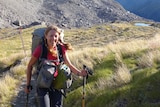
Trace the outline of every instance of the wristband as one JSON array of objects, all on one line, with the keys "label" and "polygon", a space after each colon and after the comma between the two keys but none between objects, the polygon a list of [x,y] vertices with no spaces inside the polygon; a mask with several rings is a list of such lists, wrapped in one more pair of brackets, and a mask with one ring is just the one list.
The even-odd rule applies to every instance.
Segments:
[{"label": "wristband", "polygon": [[28,86],[27,84],[27,89],[28,89],[32,90],[32,86],[29,84]]}]

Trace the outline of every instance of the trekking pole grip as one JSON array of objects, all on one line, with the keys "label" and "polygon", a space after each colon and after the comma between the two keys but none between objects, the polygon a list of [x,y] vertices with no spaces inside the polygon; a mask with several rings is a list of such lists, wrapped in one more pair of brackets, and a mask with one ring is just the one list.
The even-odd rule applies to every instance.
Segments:
[{"label": "trekking pole grip", "polygon": [[33,88],[32,85],[27,85],[27,89],[30,90],[34,89]]},{"label": "trekking pole grip", "polygon": [[86,70],[88,75],[93,75],[93,71],[88,67],[85,65],[83,65],[83,69]]}]

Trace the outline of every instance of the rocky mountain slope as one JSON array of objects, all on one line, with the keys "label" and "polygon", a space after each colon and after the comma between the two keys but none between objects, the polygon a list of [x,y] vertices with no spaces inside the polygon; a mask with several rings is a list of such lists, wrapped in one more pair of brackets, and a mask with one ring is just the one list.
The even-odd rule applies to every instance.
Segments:
[{"label": "rocky mountain slope", "polygon": [[115,0],[118,1],[123,7],[124,5],[124,8],[140,16],[145,18],[154,20],[155,21],[159,21],[160,23],[160,13],[159,15],[160,7],[160,1],[158,0],[138,0],[140,1],[136,0]]},{"label": "rocky mountain slope", "polygon": [[127,11],[120,5],[116,2],[113,0],[53,0],[15,0],[17,1],[11,0],[1,0],[0,3],[0,15],[1,13],[0,20],[0,27],[7,27],[11,25],[14,21],[21,21],[22,25],[28,25],[32,23],[38,22],[39,23],[43,22],[50,23],[54,23],[62,26],[69,27],[75,27],[90,26],[94,24],[99,24],[107,22],[110,22],[118,20],[123,21],[140,20],[141,18]]}]

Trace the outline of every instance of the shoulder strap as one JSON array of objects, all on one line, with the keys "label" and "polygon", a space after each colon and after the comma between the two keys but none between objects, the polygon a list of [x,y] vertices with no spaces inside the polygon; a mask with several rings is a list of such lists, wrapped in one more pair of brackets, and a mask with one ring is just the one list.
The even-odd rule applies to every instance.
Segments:
[{"label": "shoulder strap", "polygon": [[47,48],[44,43],[40,46],[42,47],[41,50],[41,54],[40,58],[42,59],[44,59],[42,58],[47,59],[47,55],[48,51]]},{"label": "shoulder strap", "polygon": [[62,52],[62,48],[60,44],[57,45],[58,52],[60,63],[64,61]]},{"label": "shoulder strap", "polygon": [[[47,52],[48,52],[47,48],[44,43],[40,46],[42,46],[42,50],[41,54],[40,59],[47,59]],[[60,44],[57,44],[58,53],[59,61],[60,63],[64,61],[62,52],[62,48]]]},{"label": "shoulder strap", "polygon": [[48,51],[46,46],[45,45],[43,41],[41,44],[41,52],[40,56],[38,60],[37,67],[38,71],[41,67],[41,65],[42,63],[41,62],[43,61],[41,60],[47,59],[47,55]]},{"label": "shoulder strap", "polygon": [[43,36],[40,44],[41,46],[41,53],[39,59],[47,59],[48,50],[45,44],[45,41]]}]

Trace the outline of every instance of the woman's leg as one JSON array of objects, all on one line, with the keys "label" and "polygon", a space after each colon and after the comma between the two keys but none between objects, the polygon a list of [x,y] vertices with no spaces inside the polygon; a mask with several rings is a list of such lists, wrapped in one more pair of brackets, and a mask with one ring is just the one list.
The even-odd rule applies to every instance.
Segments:
[{"label": "woman's leg", "polygon": [[50,103],[49,94],[49,90],[44,88],[37,88],[38,100],[38,107],[50,107]]},{"label": "woman's leg", "polygon": [[51,107],[63,107],[63,96],[61,92],[62,91],[54,90],[53,88],[53,90],[49,92],[50,102]]}]

